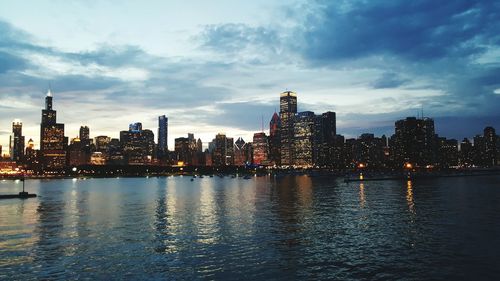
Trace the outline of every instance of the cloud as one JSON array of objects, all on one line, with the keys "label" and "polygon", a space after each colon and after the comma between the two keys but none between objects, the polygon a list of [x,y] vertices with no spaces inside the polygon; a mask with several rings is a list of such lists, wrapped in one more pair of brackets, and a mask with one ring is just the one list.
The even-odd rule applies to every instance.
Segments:
[{"label": "cloud", "polygon": [[377,89],[392,88],[397,88],[402,86],[408,82],[408,80],[406,79],[400,78],[397,74],[393,73],[384,73],[379,79],[375,80],[372,84],[373,88]]},{"label": "cloud", "polygon": [[451,57],[460,58],[482,53],[485,46],[498,44],[500,40],[498,33],[500,19],[499,4],[494,1],[456,1],[438,2],[430,0],[404,1],[318,1],[320,7],[309,17],[304,25],[303,43],[300,50],[306,57],[319,63],[377,55],[397,56],[408,60],[427,61]]}]

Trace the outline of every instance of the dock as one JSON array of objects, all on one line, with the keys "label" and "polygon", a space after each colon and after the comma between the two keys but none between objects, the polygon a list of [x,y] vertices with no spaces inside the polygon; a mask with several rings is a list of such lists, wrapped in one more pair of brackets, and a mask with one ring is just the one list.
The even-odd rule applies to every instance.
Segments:
[{"label": "dock", "polygon": [[17,194],[8,194],[0,195],[0,199],[16,199],[14,198],[22,199],[33,198],[38,196],[35,194],[31,194],[27,192],[20,192]]}]

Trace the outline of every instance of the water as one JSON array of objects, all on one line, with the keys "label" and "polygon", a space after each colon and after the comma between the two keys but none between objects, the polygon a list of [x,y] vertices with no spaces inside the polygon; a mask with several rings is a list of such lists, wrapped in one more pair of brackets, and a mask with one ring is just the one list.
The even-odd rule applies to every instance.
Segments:
[{"label": "water", "polygon": [[[198,178],[191,182],[190,177],[57,180],[30,180],[26,181],[27,191],[39,194],[38,198],[23,200],[0,200],[0,280],[61,279],[89,279],[236,280],[355,279],[383,280],[394,279],[498,280],[500,271],[500,176],[429,179],[413,182],[389,181],[385,182],[343,183],[341,179],[325,177],[289,176],[281,178],[257,177],[247,180],[240,178]],[[22,187],[20,182],[0,181],[0,193],[15,193]]]}]

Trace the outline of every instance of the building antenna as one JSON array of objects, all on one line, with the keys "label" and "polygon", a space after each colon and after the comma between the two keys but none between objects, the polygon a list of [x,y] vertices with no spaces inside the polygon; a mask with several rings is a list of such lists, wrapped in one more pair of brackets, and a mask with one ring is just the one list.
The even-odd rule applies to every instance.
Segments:
[{"label": "building antenna", "polygon": [[422,119],[424,119],[424,112],[423,105],[421,105],[421,111]]}]

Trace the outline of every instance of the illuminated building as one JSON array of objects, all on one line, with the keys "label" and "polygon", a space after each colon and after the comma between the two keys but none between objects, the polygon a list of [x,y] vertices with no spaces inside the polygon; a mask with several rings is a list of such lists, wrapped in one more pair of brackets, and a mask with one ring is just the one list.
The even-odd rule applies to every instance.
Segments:
[{"label": "illuminated building", "polygon": [[10,156],[12,161],[14,161],[19,164],[24,160],[25,139],[22,135],[22,123],[21,121],[16,119],[12,124],[12,134],[10,137]]},{"label": "illuminated building", "polygon": [[124,160],[124,158],[121,146],[120,140],[116,138],[112,138],[109,143],[108,145],[108,149],[107,154],[108,154],[107,159],[107,164],[114,165],[122,165]]},{"label": "illuminated building", "polygon": [[297,94],[290,91],[286,91],[280,94],[280,113],[281,127],[280,131],[281,143],[280,155],[281,161],[280,165],[292,165],[294,162],[294,154],[293,150],[294,136],[294,119],[297,112]]},{"label": "illuminated building", "polygon": [[83,144],[79,138],[75,138],[71,139],[70,144],[68,148],[68,152],[69,164],[72,167],[83,165],[87,164],[85,152],[83,149]]},{"label": "illuminated building", "polygon": [[153,160],[154,148],[154,135],[152,131],[147,129],[143,130],[141,123],[133,123],[129,125],[129,131],[120,131],[120,143],[121,143],[125,161],[129,164],[134,165],[138,165],[151,164]]},{"label": "illuminated building", "polygon": [[244,140],[240,137],[235,141],[234,148],[234,164],[238,166],[243,166],[248,160],[246,150],[246,145],[247,145]]},{"label": "illuminated building", "polygon": [[498,164],[497,153],[497,140],[498,136],[496,135],[495,130],[493,127],[486,127],[484,130],[484,150],[482,151],[483,157],[483,165],[486,166],[495,166]]},{"label": "illuminated building", "polygon": [[445,168],[454,167],[459,165],[458,157],[458,141],[454,139],[448,139],[444,137],[437,137],[437,149],[438,147],[437,156],[437,163],[440,167]]},{"label": "illuminated building", "polygon": [[92,165],[97,165],[101,166],[106,164],[106,155],[103,153],[99,151],[96,151],[91,154],[90,163]]},{"label": "illuminated building", "polygon": [[320,128],[318,128],[319,132],[315,132],[318,136],[316,138],[315,159],[315,163],[320,166],[334,166],[335,156],[334,157],[335,152],[336,124],[336,113],[328,111],[317,117],[322,121],[316,123],[320,123]]},{"label": "illuminated building", "polygon": [[279,115],[275,112],[273,115],[271,120],[269,124],[269,159],[272,164],[277,165],[279,166],[281,162],[280,155],[281,140],[280,136],[281,122]]},{"label": "illuminated building", "polygon": [[192,163],[193,155],[193,151],[191,148],[191,141],[189,137],[179,137],[181,138],[176,138],[174,142],[175,144],[175,152],[177,156],[177,161],[180,161],[184,163],[184,165],[191,165]]},{"label": "illuminated building", "polygon": [[49,88],[45,101],[45,108],[42,112],[40,144],[40,152],[44,169],[63,169],[66,165],[66,152],[68,140],[64,135],[64,124],[58,123],[56,121],[56,112],[53,108],[52,105],[53,97]]},{"label": "illuminated building", "polygon": [[227,139],[225,134],[221,133],[220,133],[216,135],[214,145],[213,155],[212,159],[214,167],[215,166],[225,166],[227,162],[226,163],[227,151]]},{"label": "illuminated building", "polygon": [[265,133],[263,132],[258,132],[260,133],[255,133],[253,136],[253,141],[252,145],[253,149],[253,162],[254,164],[263,165],[269,165],[268,155],[269,147],[268,143],[268,139]]},{"label": "illuminated building", "polygon": [[234,165],[235,163],[234,161],[235,155],[234,138],[226,138],[226,154],[225,161],[226,161],[225,165]]},{"label": "illuminated building", "polygon": [[408,162],[413,164],[418,167],[425,167],[429,165],[433,165],[435,161],[437,148],[436,143],[436,138],[433,119],[429,118],[423,118],[409,117],[402,120],[398,120],[395,124],[395,133],[391,138],[391,146],[396,167],[401,167]]},{"label": "illuminated building", "polygon": [[293,164],[297,166],[307,167],[313,165],[313,151],[315,127],[315,121],[316,117],[314,113],[310,111],[306,111],[298,113],[295,117],[294,124],[293,147],[294,155]]},{"label": "illuminated building", "polygon": [[158,158],[161,159],[168,154],[168,118],[164,115],[158,117],[158,124],[159,122],[158,129]]},{"label": "illuminated building", "polygon": [[460,144],[459,158],[459,162],[460,166],[465,167],[469,167],[473,166],[474,154],[473,146],[469,139],[465,138],[464,138]]},{"label": "illuminated building", "polygon": [[90,130],[88,126],[81,126],[79,130],[79,140],[80,140],[82,144],[86,145],[86,142],[90,142]]},{"label": "illuminated building", "polygon": [[37,170],[35,171],[41,170],[40,155],[39,150],[35,150],[34,147],[34,141],[31,139],[29,139],[28,144],[25,151],[25,161],[26,169],[31,170]]},{"label": "illuminated building", "polygon": [[107,136],[98,136],[94,138],[95,142],[95,151],[97,151],[107,154],[108,149],[111,138]]},{"label": "illuminated building", "polygon": [[362,163],[364,167],[371,168],[382,168],[384,165],[384,148],[386,144],[386,139],[385,135],[380,138],[375,137],[373,134],[365,133],[353,141],[352,152],[352,156],[351,163]]}]

